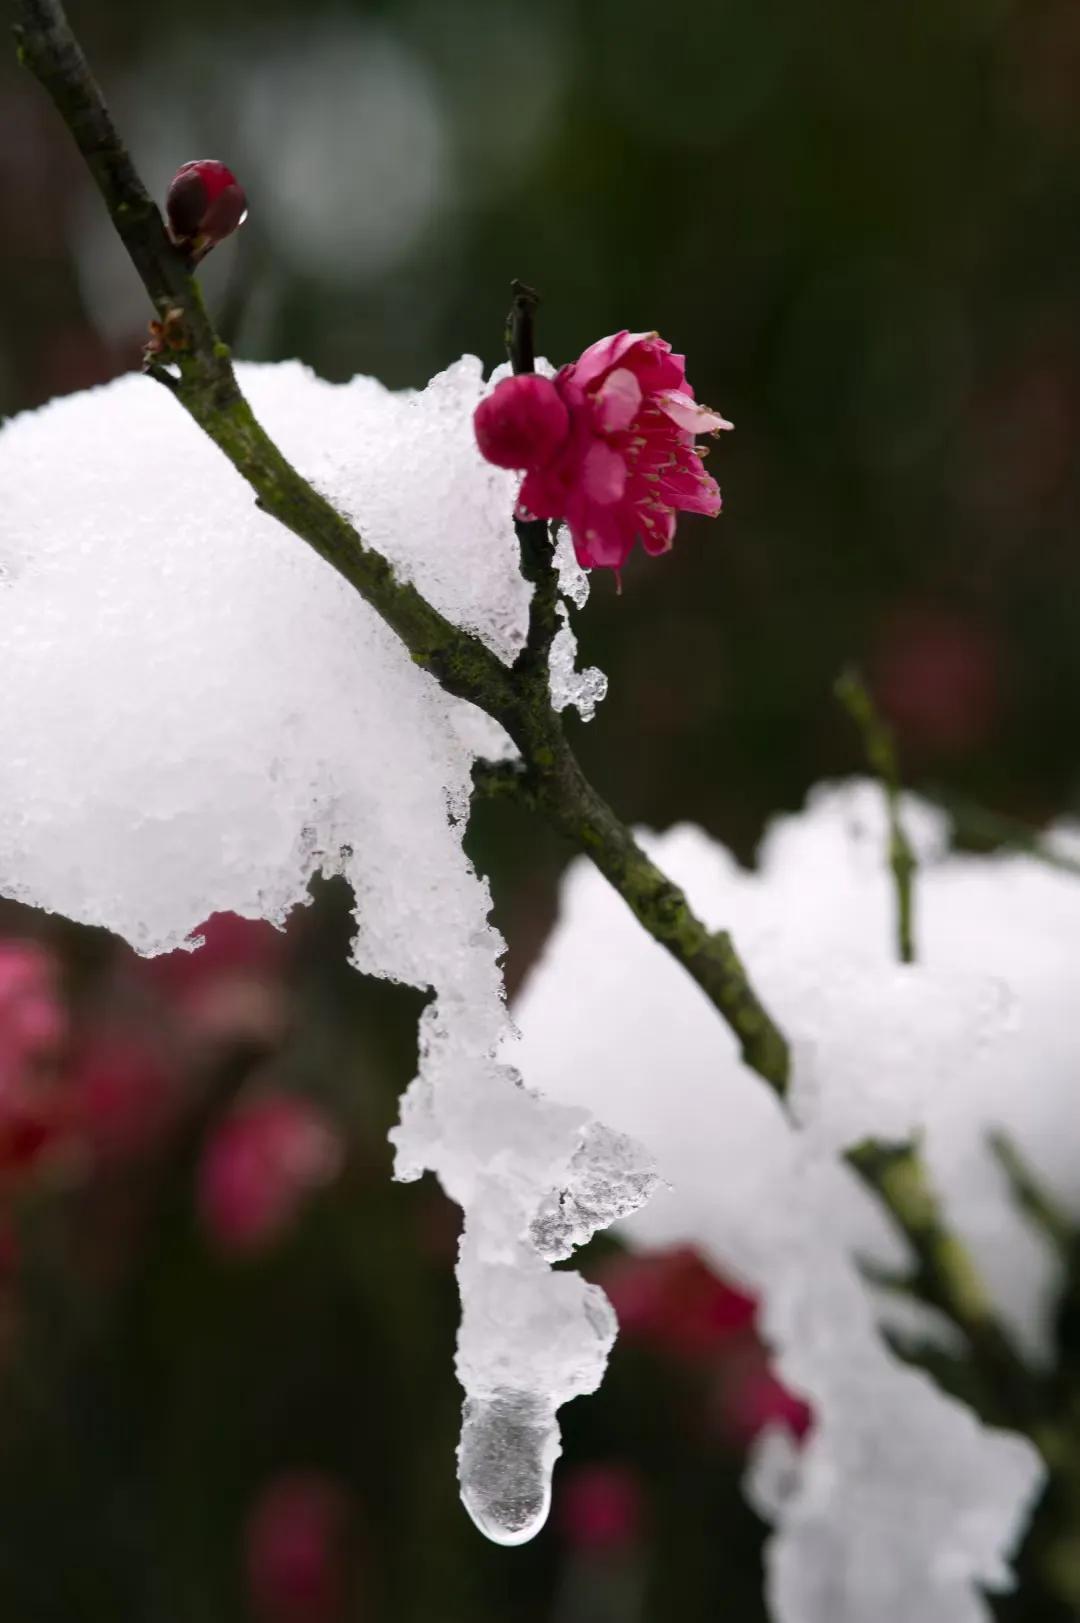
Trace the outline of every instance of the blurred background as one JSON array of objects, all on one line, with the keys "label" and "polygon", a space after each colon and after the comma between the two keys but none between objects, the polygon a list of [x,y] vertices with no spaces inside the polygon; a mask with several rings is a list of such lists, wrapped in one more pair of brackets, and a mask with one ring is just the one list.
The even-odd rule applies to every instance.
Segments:
[{"label": "blurred background", "polygon": [[[620,597],[605,574],[577,625],[584,658],[609,672],[612,693],[589,728],[570,723],[588,772],[627,817],[657,826],[691,817],[750,861],[762,824],[821,778],[861,767],[861,744],[832,696],[836,675],[855,660],[896,730],[908,782],[1034,825],[1077,804],[1074,739],[1080,727],[1080,9],[1073,0],[667,0],[352,0],[191,0],[182,8],[71,0],[69,9],[145,178],[160,198],[178,164],[201,155],[225,159],[247,187],[250,221],[205,267],[210,303],[241,358],[301,358],[334,380],[369,371],[393,386],[418,386],[466,349],[496,365],[511,276],[541,290],[539,349],[559,364],[610,330],[655,328],[684,352],[698,395],[737,423],[712,454],[728,508],[716,524],[682,521],[672,557],[631,560]],[[453,1379],[455,1213],[432,1184],[392,1186],[385,1135],[413,1066],[418,994],[364,982],[344,968],[349,898],[328,883],[286,935],[222,917],[199,954],[142,964],[110,938],[8,906],[0,925],[0,1609],[19,1623],[116,1621],[632,1623],[761,1618],[761,1526],[738,1493],[748,1443],[770,1421],[802,1434],[810,1417],[771,1377],[749,1302],[690,1251],[636,1259],[598,1242],[585,1264],[617,1302],[625,1328],[600,1395],[569,1406],[552,1523],[532,1546],[510,1552],[486,1546],[457,1504],[453,1456],[460,1398]],[[0,412],[8,415],[137,366],[149,309],[57,116],[8,50],[0,59]],[[512,807],[479,810],[469,846],[493,884],[514,987],[550,926],[564,851]]]}]

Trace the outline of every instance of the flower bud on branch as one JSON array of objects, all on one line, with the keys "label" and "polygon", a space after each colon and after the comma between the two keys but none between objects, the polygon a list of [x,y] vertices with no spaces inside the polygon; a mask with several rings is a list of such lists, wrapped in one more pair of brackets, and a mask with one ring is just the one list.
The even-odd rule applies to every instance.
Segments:
[{"label": "flower bud on branch", "polygon": [[216,160],[202,159],[186,163],[179,169],[171,182],[166,195],[166,212],[170,238],[194,267],[219,242],[234,232],[247,218],[246,196],[243,189],[227,166]]}]

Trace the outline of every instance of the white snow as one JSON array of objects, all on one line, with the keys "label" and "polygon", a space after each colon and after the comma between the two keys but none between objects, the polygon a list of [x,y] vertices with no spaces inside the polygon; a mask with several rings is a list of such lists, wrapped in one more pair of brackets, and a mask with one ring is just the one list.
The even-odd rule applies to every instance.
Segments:
[{"label": "white snow", "polygon": [[763,1297],[763,1328],[785,1380],[813,1406],[816,1424],[801,1452],[768,1435],[750,1474],[751,1500],[778,1522],[768,1558],[768,1594],[776,1623],[951,1623],[990,1617],[979,1590],[1009,1586],[1009,1564],[1041,1479],[1041,1464],[1026,1440],[988,1427],[887,1349],[880,1328],[897,1316],[860,1274],[859,1259],[894,1271],[906,1258],[900,1239],[839,1156],[869,1134],[896,1140],[917,1129],[950,1219],[972,1247],[1004,1314],[1030,1352],[1044,1350],[1054,1270],[1043,1246],[1011,1206],[985,1139],[990,1126],[1003,1126],[1067,1209],[1080,1214],[1080,1113],[1074,1108],[1080,1041],[1074,1018],[1074,943],[1080,936],[1080,881],[1027,860],[947,857],[943,822],[929,808],[907,800],[904,814],[923,861],[916,879],[917,965],[897,966],[882,791],[867,783],[819,790],[803,815],[777,822],[764,842],[760,872],[745,873],[701,831],[684,825],[645,843],[710,926],[729,928],[764,1000],[794,1044],[793,1122],[767,1087],[741,1064],[735,1042],[691,979],[641,931],[621,901],[585,861],[575,862],[564,881],[560,923],[515,1006],[524,1076],[548,1096],[582,1105],[654,1149],[667,1187],[623,1226],[632,1245],[698,1244],[727,1272]]},{"label": "white snow", "polygon": [[[0,635],[5,657],[0,699],[0,892],[118,932],[145,954],[176,948],[215,910],[284,921],[316,870],[344,873],[356,894],[355,966],[436,992],[422,1019],[420,1074],[404,1099],[396,1143],[402,1177],[433,1168],[466,1212],[459,1272],[464,1308],[458,1365],[467,1400],[461,1468],[465,1501],[490,1536],[514,1543],[536,1529],[546,1509],[559,1403],[598,1384],[615,1324],[600,1291],[548,1264],[597,1226],[629,1210],[652,1186],[648,1155],[592,1121],[587,1111],[540,1101],[494,1053],[509,1030],[487,887],[461,849],[474,756],[510,747],[496,724],[442,692],[359,597],[305,545],[257,509],[249,488],[157,383],[133,375],[7,422],[0,432]],[[465,357],[418,394],[392,395],[370,378],[330,386],[296,364],[238,369],[257,413],[285,452],[442,611],[510,661],[524,639],[528,601],[511,520],[515,479],[480,460],[470,420],[484,387],[479,361]]]}]

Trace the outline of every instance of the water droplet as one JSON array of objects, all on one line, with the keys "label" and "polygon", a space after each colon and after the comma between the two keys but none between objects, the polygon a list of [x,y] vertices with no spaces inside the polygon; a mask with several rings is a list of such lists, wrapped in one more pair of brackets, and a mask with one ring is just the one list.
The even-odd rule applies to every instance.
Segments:
[{"label": "water droplet", "polygon": [[524,1543],[536,1535],[546,1521],[550,1507],[552,1470],[560,1451],[559,1431],[551,1404],[545,1397],[526,1391],[503,1389],[487,1399],[465,1401],[459,1457],[459,1477],[462,1501],[479,1530],[495,1543],[508,1546]]}]

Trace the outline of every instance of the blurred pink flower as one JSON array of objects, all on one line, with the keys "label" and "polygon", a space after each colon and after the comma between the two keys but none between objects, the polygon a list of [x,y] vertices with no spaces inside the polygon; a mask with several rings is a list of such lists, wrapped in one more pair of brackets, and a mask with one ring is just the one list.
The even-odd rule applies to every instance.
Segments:
[{"label": "blurred pink flower", "polygon": [[170,999],[183,1019],[185,1030],[198,1039],[214,1044],[240,1042],[275,1047],[284,1034],[287,1012],[287,994],[284,984],[285,934],[266,921],[245,919],[229,912],[214,915],[198,929],[204,943],[193,952],[180,950],[144,962],[142,973]]},{"label": "blurred pink flower", "polygon": [[278,975],[286,948],[286,935],[265,920],[253,920],[228,912],[211,915],[194,933],[203,938],[202,945],[192,951],[178,950],[145,961],[147,973],[164,989],[178,997],[205,982],[226,973],[253,973],[263,975]]},{"label": "blurred pink flower", "polygon": [[69,1121],[61,1100],[50,1094],[49,1098],[37,1104],[6,1101],[0,1108],[0,1177],[23,1174],[31,1169],[50,1151],[59,1144],[69,1142]]},{"label": "blurred pink flower", "polygon": [[213,1130],[204,1150],[198,1173],[198,1204],[205,1228],[219,1250],[232,1255],[255,1252],[271,1244],[291,1223],[308,1194],[334,1180],[344,1160],[344,1146],[338,1129],[314,1103],[289,1093],[267,1093],[238,1104]]},{"label": "blurred pink flower", "polygon": [[144,1040],[119,1028],[90,1033],[75,1059],[66,1081],[69,1119],[76,1134],[99,1159],[124,1160],[140,1156],[155,1146],[172,1125],[182,1101],[180,1082],[159,1051]]},{"label": "blurred pink flower", "polygon": [[345,1494],[333,1480],[317,1472],[297,1472],[278,1477],[265,1488],[249,1514],[246,1532],[246,1572],[252,1611],[259,1623],[335,1623],[345,1615],[347,1592],[345,1541],[347,1503]]},{"label": "blurred pink flower", "polygon": [[47,949],[32,941],[0,940],[0,1096],[19,1081],[25,1068],[44,1058],[53,1058],[66,1035],[66,1014],[59,995],[57,963]]},{"label": "blurred pink flower", "polygon": [[734,1361],[722,1371],[717,1398],[719,1424],[728,1439],[741,1447],[747,1446],[767,1425],[782,1425],[799,1441],[803,1438],[812,1424],[812,1412],[807,1404],[782,1384],[769,1365],[765,1349],[758,1345],[747,1358]]},{"label": "blurred pink flower", "polygon": [[688,1246],[657,1253],[626,1254],[607,1266],[597,1277],[617,1313],[622,1336],[646,1342],[676,1357],[692,1359],[708,1358],[731,1340],[752,1328],[755,1315],[755,1300],[715,1275],[697,1252]]},{"label": "blurred pink flower", "polygon": [[519,517],[566,520],[580,565],[621,569],[638,539],[648,553],[661,554],[672,546],[677,510],[716,516],[722,507],[719,486],[704,470],[694,436],[732,427],[724,418],[697,404],[685,376],[685,359],[655,334],[620,332],[595,343],[551,380],[527,374],[506,379],[476,408],[475,425],[480,452],[496,464],[526,470],[518,501]]},{"label": "blurred pink flower", "polygon": [[0,940],[0,1175],[22,1174],[34,1166],[44,1153],[65,1136],[67,1121],[66,1102],[57,1086],[56,1069],[67,1028],[66,1012],[60,1000],[57,963],[48,949],[33,941]]},{"label": "blurred pink flower", "polygon": [[621,1464],[593,1463],[567,1470],[558,1485],[557,1522],[567,1541],[583,1551],[604,1553],[626,1549],[640,1541],[646,1503],[641,1481],[636,1471]]},{"label": "blurred pink flower", "polygon": [[870,663],[872,686],[885,714],[898,729],[900,746],[936,754],[955,754],[981,746],[992,732],[1000,713],[1000,652],[994,638],[978,624],[954,612],[929,605],[908,604],[899,608],[887,619]]}]

